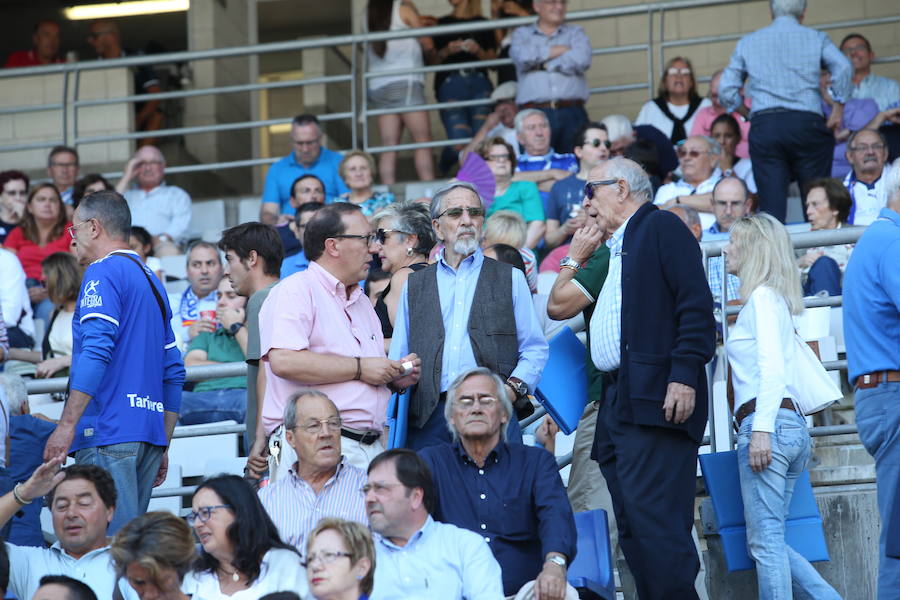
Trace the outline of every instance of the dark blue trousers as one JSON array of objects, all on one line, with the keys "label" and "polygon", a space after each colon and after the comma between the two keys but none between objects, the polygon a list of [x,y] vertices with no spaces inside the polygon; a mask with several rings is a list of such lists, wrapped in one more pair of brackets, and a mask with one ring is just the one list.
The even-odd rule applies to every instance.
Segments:
[{"label": "dark blue trousers", "polygon": [[827,292],[828,296],[838,296],[842,294],[842,274],[838,265],[835,260],[827,256],[821,256],[811,265],[803,291],[805,296],[813,296],[823,291]]},{"label": "dark blue trousers", "polygon": [[832,132],[826,128],[824,118],[816,113],[800,111],[779,111],[753,115],[749,138],[749,150],[759,198],[759,210],[770,214],[784,223],[786,215],[787,190],[791,181],[798,180],[804,199],[806,184],[814,179],[830,176],[835,141]]},{"label": "dark blue trousers", "polygon": [[640,600],[698,600],[694,582],[700,566],[692,536],[698,445],[681,431],[658,427],[638,425],[622,421],[616,414],[615,408],[618,385],[605,377],[604,399],[598,413],[592,457],[599,465],[611,495],[619,534],[619,542],[635,581]]},{"label": "dark blue trousers", "polygon": [[581,126],[588,121],[588,116],[583,105],[574,105],[554,109],[550,108],[541,108],[547,117],[551,128],[551,146],[557,153],[573,153],[574,135]]}]

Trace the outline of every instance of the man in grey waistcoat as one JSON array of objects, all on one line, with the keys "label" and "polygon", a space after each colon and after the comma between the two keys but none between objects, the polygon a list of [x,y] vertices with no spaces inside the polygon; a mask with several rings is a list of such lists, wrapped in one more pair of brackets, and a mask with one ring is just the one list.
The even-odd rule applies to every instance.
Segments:
[{"label": "man in grey waistcoat", "polygon": [[[486,209],[478,191],[471,183],[455,181],[438,190],[431,203],[432,223],[438,239],[445,245],[434,264],[410,275],[404,287],[398,308],[389,356],[394,359],[415,351],[422,359],[421,379],[410,391],[406,445],[414,450],[452,440],[444,417],[445,392],[457,376],[475,367],[486,367],[502,376],[519,419],[534,411],[527,396],[534,391],[548,356],[548,346],[534,310],[530,292],[523,273],[509,265],[485,257],[479,248]],[[508,436],[509,441],[522,441],[517,418],[510,420]]]}]

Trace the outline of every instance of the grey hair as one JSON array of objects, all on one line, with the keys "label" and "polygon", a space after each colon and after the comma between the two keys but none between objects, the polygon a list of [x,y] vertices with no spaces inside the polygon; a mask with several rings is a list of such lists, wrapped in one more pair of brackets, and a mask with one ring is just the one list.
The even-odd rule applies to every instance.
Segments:
[{"label": "grey hair", "polygon": [[466,380],[474,376],[482,375],[490,378],[495,385],[496,395],[506,413],[508,420],[506,424],[501,426],[500,431],[501,440],[505,442],[507,438],[507,431],[509,419],[516,418],[504,381],[495,373],[486,367],[478,367],[464,372],[455,379],[447,389],[444,415],[451,437],[455,441],[459,438],[459,434],[452,422],[452,414],[453,406],[459,395],[459,389]]},{"label": "grey hair", "polygon": [[437,219],[441,212],[441,204],[444,198],[451,192],[456,189],[461,188],[471,191],[478,199],[482,207],[484,207],[484,200],[476,186],[469,182],[456,180],[448,183],[439,189],[434,195],[431,201],[430,207],[431,219]]},{"label": "grey hair", "polygon": [[409,200],[390,204],[374,215],[372,221],[377,224],[383,219],[392,218],[397,219],[397,228],[405,232],[403,235],[415,234],[418,239],[418,247],[413,249],[414,253],[428,255],[436,243],[436,236],[432,227],[429,209],[418,202]]},{"label": "grey hair", "polygon": [[806,0],[770,0],[770,7],[773,17],[788,16],[793,16],[797,18],[801,17],[804,13],[807,5]]},{"label": "grey hair", "polygon": [[690,136],[703,139],[708,145],[710,154],[717,156],[720,156],[722,153],[722,149],[720,144],[717,140],[710,136],[702,135],[696,136]]},{"label": "grey hair", "polygon": [[678,204],[668,209],[673,212],[679,210],[683,212],[685,224],[690,228],[701,224],[701,220],[698,211],[692,207],[684,204]]},{"label": "grey hair", "polygon": [[519,111],[516,116],[514,122],[514,127],[517,134],[522,135],[524,128],[524,120],[533,115],[540,115],[549,125],[549,120],[544,112],[538,109],[524,109],[526,110]]},{"label": "grey hair", "polygon": [[616,157],[607,161],[605,169],[605,174],[607,178],[624,180],[628,185],[631,197],[640,202],[648,202],[652,200],[653,196],[653,188],[648,176],[644,170],[635,162],[623,157]]},{"label": "grey hair", "polygon": [[878,129],[865,129],[860,129],[853,132],[851,134],[847,141],[847,148],[852,147],[858,135],[864,132],[868,132],[876,134],[879,138],[881,143],[886,147],[888,146],[887,139],[883,133]]},{"label": "grey hair", "polygon": [[633,128],[631,122],[626,116],[619,114],[605,116],[600,122],[605,125],[607,129],[609,140],[614,141],[626,136],[631,136],[633,133]]},{"label": "grey hair", "polygon": [[329,397],[324,393],[318,390],[312,389],[303,389],[293,393],[289,397],[284,410],[284,417],[283,421],[285,430],[290,430],[297,426],[297,407],[296,409],[297,400],[306,396],[312,396],[321,398],[325,400],[337,411],[337,407]]},{"label": "grey hair", "polygon": [[18,375],[10,373],[0,373],[0,398],[5,396],[7,405],[9,410],[9,417],[23,415],[25,412],[28,396],[24,380]]}]

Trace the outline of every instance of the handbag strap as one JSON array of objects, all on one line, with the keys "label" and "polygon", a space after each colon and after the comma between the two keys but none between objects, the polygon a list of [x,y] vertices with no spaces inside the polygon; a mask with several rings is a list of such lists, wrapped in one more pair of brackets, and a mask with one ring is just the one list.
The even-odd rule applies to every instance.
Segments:
[{"label": "handbag strap", "polygon": [[112,253],[128,259],[137,265],[142,273],[145,277],[154,295],[159,307],[163,324],[164,335],[167,322],[165,307],[161,296],[144,266],[139,260],[129,254],[114,252]]}]

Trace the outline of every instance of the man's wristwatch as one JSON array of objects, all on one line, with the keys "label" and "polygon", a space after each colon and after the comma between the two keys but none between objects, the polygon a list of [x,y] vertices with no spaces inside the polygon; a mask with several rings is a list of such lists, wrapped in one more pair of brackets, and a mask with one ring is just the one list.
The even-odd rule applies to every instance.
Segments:
[{"label": "man's wristwatch", "polygon": [[534,408],[528,396],[528,386],[521,380],[515,377],[509,377],[505,384],[514,392],[513,405],[517,419],[521,420],[529,416],[534,413]]},{"label": "man's wristwatch", "polygon": [[581,264],[577,261],[569,256],[566,256],[561,259],[559,264],[560,268],[570,268],[577,272],[581,269]]},{"label": "man's wristwatch", "polygon": [[567,563],[566,559],[561,556],[552,556],[547,559],[547,562],[551,562],[565,569],[567,568]]},{"label": "man's wristwatch", "polygon": [[229,331],[231,335],[236,335],[236,333],[245,325],[241,322],[236,322],[229,327]]}]

